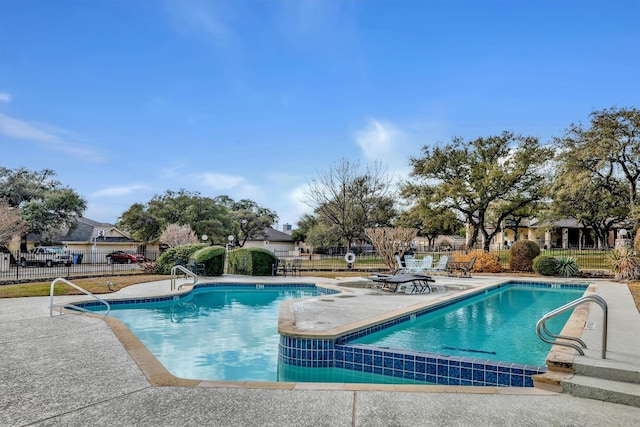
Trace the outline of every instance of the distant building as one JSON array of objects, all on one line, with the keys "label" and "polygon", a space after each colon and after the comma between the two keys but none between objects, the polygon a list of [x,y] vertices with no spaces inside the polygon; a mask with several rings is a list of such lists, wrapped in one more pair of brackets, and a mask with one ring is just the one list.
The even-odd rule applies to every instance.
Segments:
[{"label": "distant building", "polygon": [[32,233],[27,234],[27,249],[42,245],[43,241],[57,246],[61,246],[72,253],[83,254],[86,260],[90,262],[106,262],[105,255],[113,251],[120,250],[131,253],[138,253],[145,255],[150,251],[158,251],[158,246],[135,240],[127,233],[121,230],[114,225],[109,223],[98,222],[84,217],[79,217],[73,226],[54,231],[50,236],[45,239],[40,234]]},{"label": "distant building", "polygon": [[265,230],[264,237],[246,241],[243,247],[259,247],[270,250],[271,252],[296,251],[295,243],[291,235],[284,232],[282,232],[270,227]]}]

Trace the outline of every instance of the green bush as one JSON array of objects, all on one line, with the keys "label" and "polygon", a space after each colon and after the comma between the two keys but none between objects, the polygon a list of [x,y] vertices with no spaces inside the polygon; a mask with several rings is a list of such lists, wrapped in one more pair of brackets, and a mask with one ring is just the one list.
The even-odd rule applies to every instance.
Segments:
[{"label": "green bush", "polygon": [[224,274],[224,268],[226,249],[221,246],[206,246],[196,251],[191,255],[190,259],[192,259],[199,263],[204,263],[207,275],[208,276],[220,276]]},{"label": "green bush", "polygon": [[515,271],[533,271],[533,261],[540,253],[540,247],[534,242],[526,240],[518,240],[511,246],[509,254],[510,268]]},{"label": "green bush", "polygon": [[557,270],[558,264],[557,260],[553,257],[544,255],[540,255],[535,258],[534,259],[532,264],[534,272],[546,276],[554,276]]},{"label": "green bush", "polygon": [[272,266],[276,261],[277,257],[271,251],[261,248],[241,248],[229,252],[228,269],[229,274],[234,274],[258,276],[270,276],[272,273]]},{"label": "green bush", "polygon": [[173,247],[163,252],[157,260],[155,270],[156,274],[171,274],[172,267],[178,263],[186,265],[194,252],[204,247],[204,244],[187,244]]},{"label": "green bush", "polygon": [[579,272],[579,268],[577,262],[573,257],[564,256],[560,256],[556,258],[557,266],[556,271],[557,275],[564,277],[568,277],[577,276]]}]

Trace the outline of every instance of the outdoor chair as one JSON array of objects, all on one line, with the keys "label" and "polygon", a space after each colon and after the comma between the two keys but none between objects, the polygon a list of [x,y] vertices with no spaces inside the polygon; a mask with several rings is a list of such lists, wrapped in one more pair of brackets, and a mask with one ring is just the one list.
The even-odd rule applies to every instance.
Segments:
[{"label": "outdoor chair", "polygon": [[201,272],[204,277],[206,277],[206,268],[204,263],[198,262],[194,259],[190,259],[187,268],[193,272],[194,274],[199,275]]},{"label": "outdoor chair", "polygon": [[430,268],[425,268],[424,267],[423,272],[430,273],[443,273],[447,271],[447,267],[448,263],[452,262],[454,260],[448,256],[444,255],[439,258],[438,263],[434,266]]},{"label": "outdoor chair", "polygon": [[432,277],[426,275],[416,274],[411,274],[389,275],[380,274],[371,276],[368,278],[380,286],[380,289],[392,292],[402,292],[414,294],[419,293],[431,293],[432,289],[429,282],[436,282]]},{"label": "outdoor chair", "polygon": [[285,277],[287,276],[287,272],[292,270],[292,264],[285,259],[279,259],[279,257],[273,265],[272,263],[272,276],[277,276],[279,272],[280,273]]},{"label": "outdoor chair", "polygon": [[452,262],[447,265],[447,276],[456,276],[456,272],[458,277],[465,278],[471,278],[470,272],[475,264],[476,257],[472,257],[470,261],[466,262]]},{"label": "outdoor chair", "polygon": [[297,272],[297,274],[300,278],[301,274],[301,267],[302,259],[300,258],[294,258],[289,265],[288,269],[290,270],[293,277],[295,277]]},{"label": "outdoor chair", "polygon": [[423,273],[427,271],[433,267],[433,256],[429,255],[427,255],[421,260],[416,260],[413,267],[411,267],[412,272],[419,273]]}]

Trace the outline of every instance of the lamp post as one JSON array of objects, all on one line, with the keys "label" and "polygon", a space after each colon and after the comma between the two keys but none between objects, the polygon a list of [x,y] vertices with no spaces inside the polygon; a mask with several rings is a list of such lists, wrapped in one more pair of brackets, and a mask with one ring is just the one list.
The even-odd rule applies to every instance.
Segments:
[{"label": "lamp post", "polygon": [[225,270],[228,275],[229,263],[229,252],[233,244],[234,239],[235,239],[233,235],[229,235],[228,238],[229,243],[227,245],[227,249],[226,258],[225,256],[226,263]]},{"label": "lamp post", "polygon": [[629,241],[626,238],[627,233],[628,233],[626,229],[623,228],[618,231],[619,238],[615,240],[615,247],[618,248],[625,248],[630,247]]}]

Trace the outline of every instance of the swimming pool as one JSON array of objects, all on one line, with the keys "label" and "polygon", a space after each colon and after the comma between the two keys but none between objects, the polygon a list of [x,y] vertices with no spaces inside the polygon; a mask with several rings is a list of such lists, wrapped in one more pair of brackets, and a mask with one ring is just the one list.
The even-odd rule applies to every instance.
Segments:
[{"label": "swimming pool", "polygon": [[[176,377],[207,380],[350,382],[429,384],[533,386],[531,376],[546,370],[537,360],[530,366],[528,362],[491,360],[475,350],[498,353],[496,346],[486,347],[475,342],[442,345],[438,348],[422,348],[382,341],[377,334],[387,335],[412,328],[423,323],[422,329],[450,329],[447,323],[465,318],[473,322],[481,317],[496,324],[513,322],[503,319],[501,313],[487,309],[495,303],[485,303],[486,308],[478,308],[477,302],[488,301],[495,295],[511,303],[522,298],[515,295],[528,288],[534,297],[525,300],[522,310],[535,303],[545,294],[563,295],[563,299],[553,301],[549,307],[537,307],[535,317],[530,327],[535,337],[522,346],[543,345],[545,355],[550,346],[541,342],[535,335],[535,322],[545,313],[581,295],[588,286],[510,282],[431,306],[331,339],[315,339],[302,336],[278,336],[278,304],[289,298],[298,298],[336,291],[308,285],[216,285],[202,284],[189,293],[141,300],[113,301],[111,315],[122,320],[165,367]],[[448,320],[438,326],[428,320],[430,313]],[[443,346],[467,350],[461,354],[454,354]],[[475,338],[476,333],[464,332],[467,339]],[[512,289],[519,291],[514,294],[505,291]],[[100,304],[88,302],[85,307]],[[455,314],[442,315],[446,310]],[[466,307],[461,314],[459,306]]]},{"label": "swimming pool", "polygon": [[[491,360],[477,351],[477,342],[470,346],[464,343],[451,346],[465,351],[461,355],[449,349],[440,349],[436,352],[393,348],[383,345],[370,345],[355,343],[358,339],[381,332],[386,335],[388,328],[411,329],[412,323],[431,314],[440,315],[454,305],[468,305],[472,313],[478,313],[479,309],[470,299],[481,301],[508,288],[522,288],[534,292],[565,294],[568,302],[581,296],[587,288],[587,284],[560,284],[511,281],[488,288],[477,290],[440,303],[422,308],[332,339],[318,339],[289,336],[280,336],[280,360],[288,364],[305,367],[332,367],[379,375],[429,384],[485,386],[504,386],[533,387],[533,376],[545,372],[544,361],[536,360],[534,365],[518,361]],[[510,335],[525,349],[541,344],[534,332],[532,340],[517,334]],[[532,298],[536,309],[543,314],[558,307],[558,305],[538,306],[536,298]],[[487,315],[489,319],[498,319],[500,310],[505,307],[498,307]],[[502,342],[492,344],[491,349],[496,349],[502,346]],[[486,353],[504,353],[500,351],[490,350]],[[458,313],[458,307],[453,307],[453,313]],[[530,327],[535,332],[535,320]],[[509,318],[508,324],[516,320]],[[547,353],[550,345],[545,344]],[[470,358],[469,353],[478,356]],[[453,317],[466,317],[457,314]]]},{"label": "swimming pool", "polygon": [[313,285],[220,285],[210,286],[202,285],[185,295],[147,299],[142,305],[138,301],[128,300],[111,302],[112,308],[110,316],[120,319],[165,367],[169,372],[178,377],[187,379],[277,381],[278,371],[278,305],[286,299],[309,297],[328,292]]},{"label": "swimming pool", "polygon": [[[543,366],[550,347],[537,337],[535,326],[537,321],[548,312],[581,296],[584,291],[577,289],[569,289],[514,286],[506,286],[491,290],[413,319],[355,339],[349,342],[355,344],[364,344],[372,346],[433,353],[456,356],[481,358],[489,360]],[[568,311],[546,323],[551,331],[560,331],[572,312]]]}]

